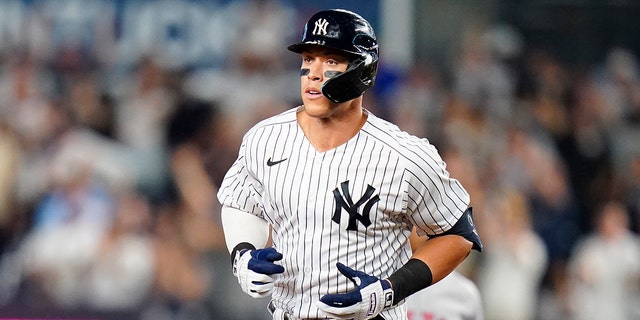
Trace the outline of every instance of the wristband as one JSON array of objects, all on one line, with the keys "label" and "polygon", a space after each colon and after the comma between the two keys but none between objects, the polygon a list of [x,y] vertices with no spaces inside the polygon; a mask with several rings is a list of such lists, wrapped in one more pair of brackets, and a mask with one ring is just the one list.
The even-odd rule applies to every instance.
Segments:
[{"label": "wristband", "polygon": [[433,280],[431,271],[428,265],[422,261],[414,258],[409,260],[406,264],[392,274],[388,279],[391,284],[394,294],[393,301],[393,305],[397,305],[396,304],[412,294],[421,290],[431,285]]},{"label": "wristband", "polygon": [[250,243],[246,242],[241,242],[234,247],[231,253],[231,262],[233,266],[235,262],[235,257],[238,251],[247,250],[255,250],[256,248],[255,246]]}]

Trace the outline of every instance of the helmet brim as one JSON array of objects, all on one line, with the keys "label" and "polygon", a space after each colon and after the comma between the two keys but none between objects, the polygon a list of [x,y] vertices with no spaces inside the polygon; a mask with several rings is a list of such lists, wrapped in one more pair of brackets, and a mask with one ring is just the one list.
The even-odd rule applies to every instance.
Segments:
[{"label": "helmet brim", "polygon": [[287,47],[288,50],[293,52],[296,53],[300,54],[305,51],[309,44],[301,42],[299,43],[292,44]]},{"label": "helmet brim", "polygon": [[318,47],[327,48],[343,54],[351,59],[359,57],[363,57],[361,53],[357,52],[346,51],[338,46],[333,46],[327,43],[323,44],[318,43],[314,41],[307,41],[305,42],[301,42],[292,44],[287,47],[288,50],[296,53],[301,54],[306,51],[309,51],[309,48]]}]

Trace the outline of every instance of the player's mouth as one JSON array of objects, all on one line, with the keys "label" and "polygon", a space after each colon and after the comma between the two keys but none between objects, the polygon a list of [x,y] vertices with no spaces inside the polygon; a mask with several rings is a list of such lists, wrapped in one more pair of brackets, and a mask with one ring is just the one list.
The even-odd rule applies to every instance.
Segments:
[{"label": "player's mouth", "polygon": [[321,90],[314,88],[309,88],[305,89],[305,96],[310,99],[316,99],[323,96]]}]

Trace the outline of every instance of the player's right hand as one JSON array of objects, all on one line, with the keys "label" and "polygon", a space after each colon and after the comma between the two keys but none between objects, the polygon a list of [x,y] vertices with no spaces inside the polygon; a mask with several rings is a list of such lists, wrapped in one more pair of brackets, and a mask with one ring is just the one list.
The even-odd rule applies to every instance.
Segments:
[{"label": "player's right hand", "polygon": [[276,251],[273,247],[269,248],[253,250],[245,250],[239,251],[236,255],[233,266],[233,274],[237,277],[242,290],[250,296],[254,298],[264,298],[272,293],[274,285],[274,275],[285,272],[283,266],[273,263],[282,259],[282,254]]}]

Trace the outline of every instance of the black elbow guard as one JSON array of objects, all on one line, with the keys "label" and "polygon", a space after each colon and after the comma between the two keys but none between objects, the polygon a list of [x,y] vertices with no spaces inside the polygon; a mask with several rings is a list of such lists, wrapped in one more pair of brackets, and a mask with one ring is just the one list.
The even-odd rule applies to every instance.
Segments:
[{"label": "black elbow guard", "polygon": [[441,235],[450,235],[452,234],[461,236],[470,241],[473,245],[472,249],[474,249],[479,252],[481,252],[483,247],[482,243],[473,222],[472,213],[472,209],[470,206],[463,214],[456,224],[449,230]]}]

